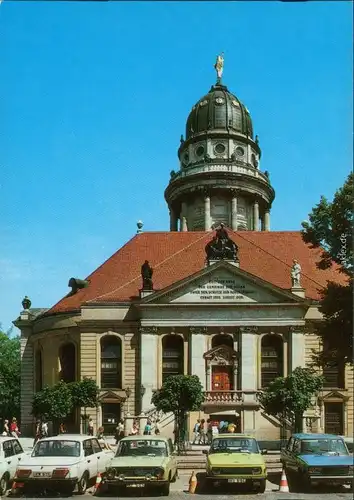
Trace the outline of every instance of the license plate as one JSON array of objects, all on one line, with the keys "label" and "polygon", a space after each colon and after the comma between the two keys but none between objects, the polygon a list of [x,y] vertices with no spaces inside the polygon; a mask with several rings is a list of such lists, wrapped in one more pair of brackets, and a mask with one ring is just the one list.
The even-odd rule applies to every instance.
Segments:
[{"label": "license plate", "polygon": [[233,479],[228,479],[228,483],[245,483],[246,481],[246,479],[238,478],[231,478]]},{"label": "license plate", "polygon": [[142,488],[146,485],[143,483],[135,483],[126,485],[128,487],[138,488]]},{"label": "license plate", "polygon": [[48,478],[52,476],[52,473],[50,472],[34,472],[33,475],[33,477],[41,477]]}]

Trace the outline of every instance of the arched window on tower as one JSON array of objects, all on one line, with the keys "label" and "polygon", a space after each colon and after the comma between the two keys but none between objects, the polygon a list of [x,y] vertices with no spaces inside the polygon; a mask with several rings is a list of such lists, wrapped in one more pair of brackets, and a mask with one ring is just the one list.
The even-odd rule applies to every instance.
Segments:
[{"label": "arched window on tower", "polygon": [[261,341],[261,387],[264,388],[268,387],[270,383],[278,377],[283,376],[283,341],[281,337],[277,335],[265,335]]},{"label": "arched window on tower", "polygon": [[64,381],[68,383],[76,381],[76,350],[75,346],[71,341],[61,346],[59,350],[59,358],[60,366],[59,379]]},{"label": "arched window on tower", "polygon": [[183,374],[184,372],[184,345],[183,338],[178,335],[165,335],[162,340],[162,382],[164,382],[169,376]]},{"label": "arched window on tower", "polygon": [[35,388],[36,392],[40,391],[43,387],[43,368],[42,357],[42,353],[41,349],[37,349],[35,355]]},{"label": "arched window on tower", "polygon": [[110,389],[118,389],[122,387],[122,343],[119,337],[112,335],[102,337],[101,342],[101,388]]},{"label": "arched window on tower", "polygon": [[217,346],[225,345],[231,348],[232,349],[234,349],[234,345],[232,336],[228,334],[218,334],[212,337],[212,348],[219,347]]}]

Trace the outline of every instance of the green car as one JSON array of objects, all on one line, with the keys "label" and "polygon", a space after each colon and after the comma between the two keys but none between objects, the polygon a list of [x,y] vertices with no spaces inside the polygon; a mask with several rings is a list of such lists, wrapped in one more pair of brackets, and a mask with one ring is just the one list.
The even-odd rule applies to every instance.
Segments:
[{"label": "green car", "polygon": [[158,436],[130,436],[122,439],[119,443],[115,456],[107,466],[103,479],[103,485],[105,490],[120,490],[128,488],[158,489],[161,495],[168,496],[170,489],[170,483],[175,482],[178,475],[177,468],[177,460],[171,439]]},{"label": "green car", "polygon": [[211,446],[208,452],[206,451],[207,456],[206,479],[206,486],[210,488],[224,483],[235,484],[243,484],[253,490],[260,493],[265,493],[267,475],[265,462],[256,440],[251,436],[239,434],[226,434],[221,434],[213,439]]}]

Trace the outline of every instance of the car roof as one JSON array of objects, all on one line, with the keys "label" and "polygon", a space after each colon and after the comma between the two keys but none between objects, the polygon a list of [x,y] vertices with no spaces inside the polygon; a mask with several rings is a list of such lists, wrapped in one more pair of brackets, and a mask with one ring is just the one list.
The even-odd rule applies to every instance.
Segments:
[{"label": "car roof", "polygon": [[18,438],[11,436],[0,436],[0,441],[4,441],[18,439]]},{"label": "car roof", "polygon": [[297,439],[339,439],[337,438],[343,439],[343,437],[338,435],[330,434],[324,434],[296,433],[298,434],[294,434],[291,436]]},{"label": "car roof", "polygon": [[224,434],[222,433],[218,435],[213,437],[213,441],[214,439],[225,438],[232,438],[234,437],[252,439],[256,439],[252,436],[247,434],[237,433],[226,433]]},{"label": "car roof", "polygon": [[98,439],[93,436],[90,436],[78,434],[72,434],[64,433],[66,434],[62,434],[55,436],[43,438],[39,441],[49,441],[74,440],[79,441],[81,442],[88,439]]},{"label": "car roof", "polygon": [[126,440],[136,440],[140,441],[144,440],[155,441],[153,440],[160,441],[166,441],[166,443],[169,439],[169,438],[157,436],[147,435],[141,435],[137,436],[135,435],[133,436],[128,436],[124,437],[121,441]]}]

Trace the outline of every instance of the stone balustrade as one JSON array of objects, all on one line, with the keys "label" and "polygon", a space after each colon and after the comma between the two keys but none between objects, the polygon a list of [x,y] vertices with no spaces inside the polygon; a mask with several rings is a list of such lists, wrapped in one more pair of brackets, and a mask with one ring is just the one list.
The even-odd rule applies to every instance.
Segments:
[{"label": "stone balustrade", "polygon": [[257,398],[259,391],[235,390],[231,390],[229,391],[206,391],[205,396],[204,405],[213,404],[231,404],[229,405],[248,403],[258,403],[258,398]]},{"label": "stone balustrade", "polygon": [[269,184],[269,179],[264,173],[248,164],[243,163],[239,162],[227,163],[226,162],[223,164],[198,164],[191,166],[188,168],[175,173],[173,177],[172,181],[191,175],[202,173],[220,171],[238,173],[249,176],[253,177],[260,178]]}]

